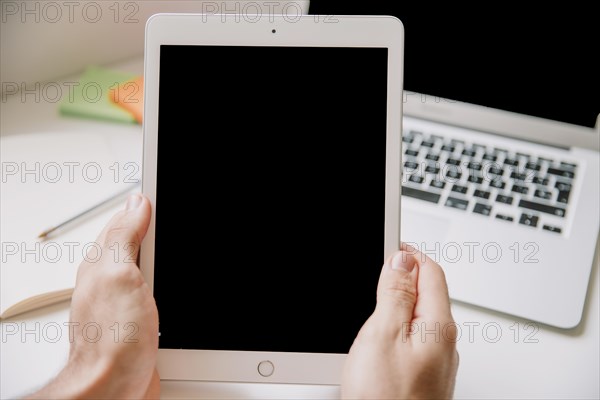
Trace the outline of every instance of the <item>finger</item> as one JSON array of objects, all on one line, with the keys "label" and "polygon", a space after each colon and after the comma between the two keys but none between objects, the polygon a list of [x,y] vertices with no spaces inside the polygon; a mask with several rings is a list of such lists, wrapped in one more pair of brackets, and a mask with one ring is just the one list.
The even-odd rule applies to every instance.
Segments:
[{"label": "finger", "polygon": [[144,399],[159,399],[160,397],[160,378],[157,369],[155,368],[153,372],[153,375],[150,383],[143,398]]},{"label": "finger", "polygon": [[[115,243],[120,251],[127,255],[127,259],[135,261],[138,255],[141,241],[146,234],[149,224],[151,216],[151,208],[149,200],[140,194],[133,194],[128,198],[125,210],[119,212],[111,219],[98,238],[98,243],[105,249],[109,248],[114,249]],[[121,259],[125,257],[118,257]]]},{"label": "finger", "polygon": [[411,246],[402,243],[401,249],[408,254],[412,255],[419,266],[419,277],[417,285],[418,299],[415,306],[414,315],[415,319],[419,319],[444,323],[452,321],[448,291],[445,275],[441,267],[433,260]]},{"label": "finger", "polygon": [[417,285],[419,270],[417,261],[413,255],[404,251],[400,251],[388,259],[383,266],[378,284],[376,313],[378,314],[378,320],[385,324],[387,328],[391,328],[394,332],[398,332],[409,325],[413,319],[414,308],[417,301]]}]

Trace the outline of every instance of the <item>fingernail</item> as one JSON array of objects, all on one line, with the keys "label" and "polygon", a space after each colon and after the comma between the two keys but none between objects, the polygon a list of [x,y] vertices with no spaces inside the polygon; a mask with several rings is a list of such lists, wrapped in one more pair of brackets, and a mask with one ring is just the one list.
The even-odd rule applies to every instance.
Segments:
[{"label": "fingernail", "polygon": [[142,197],[140,195],[134,194],[129,196],[126,206],[126,210],[133,210],[137,208],[141,205],[142,201]]},{"label": "fingernail", "polygon": [[401,250],[400,252],[396,253],[392,259],[391,264],[391,268],[394,270],[403,270],[409,272],[413,270],[415,265],[415,261],[414,257],[410,254]]}]

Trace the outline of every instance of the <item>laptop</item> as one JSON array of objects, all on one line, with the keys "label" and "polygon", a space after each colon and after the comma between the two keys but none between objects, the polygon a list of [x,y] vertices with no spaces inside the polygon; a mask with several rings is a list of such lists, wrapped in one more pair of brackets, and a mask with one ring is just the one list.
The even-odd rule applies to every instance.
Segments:
[{"label": "laptop", "polygon": [[445,270],[452,299],[561,328],[573,328],[581,322],[599,229],[599,137],[598,118],[600,111],[597,63],[592,60],[597,44],[592,13],[589,21],[580,12],[571,24],[568,10],[561,9],[544,17],[521,10],[500,10],[475,16],[457,9],[432,9],[385,1],[340,1],[312,0],[310,12],[317,14],[380,14],[397,16],[403,21],[406,33],[403,157],[402,239],[439,262]]},{"label": "laptop", "polygon": [[153,204],[152,221],[141,248],[140,268],[154,295],[160,315],[158,369],[162,380],[315,384],[339,384],[345,358],[360,328],[374,311],[377,284],[384,260],[399,250],[400,171],[403,47],[403,24],[394,17],[322,17],[291,15],[252,15],[158,14],[149,19],[146,36],[143,192]]}]

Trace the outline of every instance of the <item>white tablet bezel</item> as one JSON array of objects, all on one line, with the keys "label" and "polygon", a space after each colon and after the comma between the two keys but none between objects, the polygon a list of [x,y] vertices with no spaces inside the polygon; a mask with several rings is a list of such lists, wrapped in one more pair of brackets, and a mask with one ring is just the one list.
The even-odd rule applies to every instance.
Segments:
[{"label": "white tablet bezel", "polygon": [[[155,237],[156,184],[157,168],[160,45],[306,46],[325,47],[388,47],[388,79],[386,163],[385,232],[384,257],[399,249],[400,227],[401,139],[402,119],[403,49],[404,38],[403,27],[398,19],[391,17],[323,16],[260,16],[177,14],[157,14],[148,20],[146,28],[143,192],[153,204],[151,225],[141,247],[140,266],[147,283],[153,289]],[[337,354],[277,353],[269,352],[159,349],[158,366],[161,379],[306,384],[339,384],[345,355]],[[271,361],[275,367],[272,376],[265,377],[258,373],[258,364],[263,361]]]}]

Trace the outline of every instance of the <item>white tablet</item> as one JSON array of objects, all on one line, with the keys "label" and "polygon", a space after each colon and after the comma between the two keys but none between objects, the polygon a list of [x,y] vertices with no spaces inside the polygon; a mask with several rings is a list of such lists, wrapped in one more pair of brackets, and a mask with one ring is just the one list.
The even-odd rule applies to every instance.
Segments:
[{"label": "white tablet", "polygon": [[146,38],[143,190],[153,204],[153,219],[141,253],[141,269],[156,298],[160,319],[159,369],[162,379],[323,384],[339,384],[343,362],[355,336],[375,307],[377,281],[384,258],[399,248],[401,117],[402,113],[403,29],[401,22],[392,17],[246,16],[170,15],[157,15],[148,20]]}]

